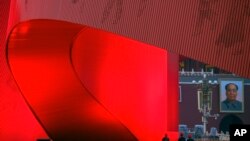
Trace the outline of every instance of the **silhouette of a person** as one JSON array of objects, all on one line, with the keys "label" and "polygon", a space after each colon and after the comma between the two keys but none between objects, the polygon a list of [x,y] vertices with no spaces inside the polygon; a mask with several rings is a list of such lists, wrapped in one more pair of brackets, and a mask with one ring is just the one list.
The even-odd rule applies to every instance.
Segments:
[{"label": "silhouette of a person", "polygon": [[180,136],[178,140],[179,141],[186,141],[186,138],[185,138],[183,133],[181,131]]},{"label": "silhouette of a person", "polygon": [[162,139],[162,141],[169,141],[168,135],[166,133],[165,135]]}]

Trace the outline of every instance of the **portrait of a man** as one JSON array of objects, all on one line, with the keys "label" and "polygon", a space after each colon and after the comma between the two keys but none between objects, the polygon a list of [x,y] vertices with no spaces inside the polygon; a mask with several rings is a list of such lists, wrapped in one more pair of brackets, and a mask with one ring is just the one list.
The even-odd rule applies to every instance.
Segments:
[{"label": "portrait of a man", "polygon": [[244,111],[243,94],[243,82],[241,81],[221,81],[220,94],[220,106],[221,112],[242,112]]}]

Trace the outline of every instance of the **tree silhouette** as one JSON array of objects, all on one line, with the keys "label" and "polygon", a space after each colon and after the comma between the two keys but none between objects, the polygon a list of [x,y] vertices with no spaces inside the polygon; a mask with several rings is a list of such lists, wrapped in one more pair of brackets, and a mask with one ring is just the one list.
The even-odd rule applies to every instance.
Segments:
[{"label": "tree silhouette", "polygon": [[216,26],[216,23],[214,18],[216,14],[217,13],[213,11],[212,6],[215,2],[218,2],[218,0],[199,0],[198,15],[196,22],[196,29],[194,33],[194,35],[198,35],[201,34],[203,26],[206,20],[208,20],[210,22],[211,26],[211,30],[214,30]]},{"label": "tree silhouette", "polygon": [[109,0],[106,5],[104,10],[103,15],[101,22],[103,23],[107,20],[110,15],[112,10],[114,9],[115,11],[115,16],[113,20],[113,24],[117,24],[117,22],[121,19],[123,7],[123,0]]},{"label": "tree silhouette", "polygon": [[140,0],[139,9],[137,13],[137,17],[141,17],[145,10],[147,5],[148,0]]},{"label": "tree silhouette", "polygon": [[73,3],[75,4],[79,2],[79,0],[72,0],[72,4]]},{"label": "tree silhouette", "polygon": [[25,8],[26,12],[27,10],[28,5],[27,7],[28,4],[28,0],[25,0]]},{"label": "tree silhouette", "polygon": [[[229,14],[228,15],[225,25],[223,28],[216,41],[216,45],[221,46],[223,46],[227,48],[231,47],[238,43],[241,43],[245,41],[245,30],[246,24],[245,19],[248,15],[249,17],[249,0],[234,0],[232,4],[232,7]],[[241,48],[237,48],[239,49],[233,54],[241,54],[242,52]]]}]

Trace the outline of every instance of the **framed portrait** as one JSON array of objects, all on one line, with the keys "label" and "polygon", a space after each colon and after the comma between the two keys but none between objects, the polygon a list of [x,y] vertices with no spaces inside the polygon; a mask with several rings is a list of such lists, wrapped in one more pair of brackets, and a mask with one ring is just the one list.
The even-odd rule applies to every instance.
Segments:
[{"label": "framed portrait", "polygon": [[227,113],[243,113],[244,111],[244,84],[243,79],[221,79],[219,80],[220,84],[220,112]]}]

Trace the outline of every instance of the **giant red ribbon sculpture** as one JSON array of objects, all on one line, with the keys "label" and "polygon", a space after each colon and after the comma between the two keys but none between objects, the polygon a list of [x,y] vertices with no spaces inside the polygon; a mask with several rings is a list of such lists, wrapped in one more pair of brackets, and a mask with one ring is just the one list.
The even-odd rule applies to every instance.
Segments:
[{"label": "giant red ribbon sculpture", "polygon": [[52,139],[57,141],[68,140],[122,140],[126,141],[141,140],[145,141],[160,140],[171,125],[177,125],[177,121],[167,122],[167,117],[172,114],[167,112],[167,95],[163,94],[167,92],[167,55],[166,51],[155,47],[99,30],[80,25],[60,21],[46,20],[31,20],[17,25],[10,34],[8,42],[8,61],[13,75],[28,105],[46,132]]}]

